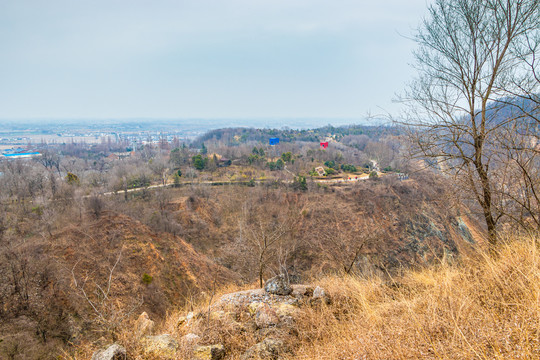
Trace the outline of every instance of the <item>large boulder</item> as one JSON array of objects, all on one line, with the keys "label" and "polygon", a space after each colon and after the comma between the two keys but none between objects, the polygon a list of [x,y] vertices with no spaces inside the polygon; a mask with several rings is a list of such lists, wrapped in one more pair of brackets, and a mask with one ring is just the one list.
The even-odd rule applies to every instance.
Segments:
[{"label": "large boulder", "polygon": [[285,276],[281,274],[270,279],[266,281],[264,287],[265,291],[271,294],[280,295],[285,296],[291,294],[293,290],[292,289],[288,281]]},{"label": "large boulder", "polygon": [[91,360],[126,360],[127,356],[126,349],[120,345],[116,344],[113,344],[106,348],[107,349],[102,349],[95,352],[92,356]]},{"label": "large boulder", "polygon": [[222,359],[225,355],[225,350],[222,344],[216,344],[214,345],[202,346],[198,346],[193,349],[193,355],[195,359],[200,360],[218,360]]}]

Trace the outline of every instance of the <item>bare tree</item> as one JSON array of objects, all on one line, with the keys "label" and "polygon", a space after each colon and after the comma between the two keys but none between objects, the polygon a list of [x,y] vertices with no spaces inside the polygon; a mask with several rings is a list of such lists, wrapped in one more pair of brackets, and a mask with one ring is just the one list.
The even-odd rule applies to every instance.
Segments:
[{"label": "bare tree", "polygon": [[358,268],[360,260],[376,247],[376,239],[384,237],[383,230],[373,222],[375,221],[365,214],[351,212],[337,200],[332,203],[322,203],[317,207],[324,210],[319,210],[313,216],[315,219],[312,230],[316,235],[313,240],[319,250],[323,265],[330,264],[335,265],[339,265],[339,270],[349,274],[354,273]]},{"label": "bare tree", "polygon": [[516,121],[510,126],[501,131],[499,143],[500,150],[498,153],[500,165],[497,174],[503,185],[498,188],[499,195],[502,200],[500,204],[501,208],[499,211],[526,230],[533,228],[540,231],[540,152],[538,148],[537,129],[531,121]]},{"label": "bare tree", "polygon": [[42,164],[45,168],[51,171],[56,170],[59,174],[60,172],[60,157],[57,152],[50,150],[46,149],[41,151],[41,156],[37,158],[37,161]]},{"label": "bare tree", "polygon": [[297,211],[292,208],[288,209],[282,204],[276,203],[272,204],[270,201],[259,206],[255,205],[251,202],[245,203],[242,208],[242,214],[239,220],[239,243],[246,247],[248,252],[252,254],[258,277],[260,286],[262,287],[267,268],[272,264],[276,265],[279,271],[283,271],[292,249],[295,245],[293,230],[295,225],[298,220]]},{"label": "bare tree", "polygon": [[165,185],[167,180],[168,174],[168,161],[165,159],[161,157],[157,157],[152,159],[149,163],[149,167],[152,172],[158,177],[163,186],[164,185]]},{"label": "bare tree", "polygon": [[131,304],[122,304],[113,296],[113,283],[115,271],[121,259],[122,252],[120,251],[114,263],[109,269],[106,279],[99,279],[95,274],[86,272],[78,276],[76,275],[77,261],[71,270],[73,285],[77,291],[78,295],[89,305],[92,310],[94,323],[105,332],[110,335],[113,341],[116,341],[117,333],[122,322],[130,316],[143,302],[141,297],[133,297]]},{"label": "bare tree", "polygon": [[105,207],[105,204],[103,198],[98,194],[95,193],[91,195],[86,199],[86,207],[87,211],[93,215],[96,219],[99,219],[103,212]]},{"label": "bare tree", "polygon": [[474,200],[480,207],[487,229],[489,242],[493,250],[498,238],[497,225],[505,213],[502,200],[497,198],[502,184],[496,174],[502,169],[498,161],[501,148],[498,143],[501,129],[508,128],[517,121],[524,120],[521,116],[507,116],[504,110],[506,105],[518,96],[529,99],[540,87],[535,71],[540,48],[540,0],[436,0],[429,8],[429,16],[423,22],[414,39],[420,47],[415,53],[416,65],[419,75],[403,98],[410,106],[406,121],[414,147],[413,155],[427,157],[429,164],[444,172],[463,179]]}]

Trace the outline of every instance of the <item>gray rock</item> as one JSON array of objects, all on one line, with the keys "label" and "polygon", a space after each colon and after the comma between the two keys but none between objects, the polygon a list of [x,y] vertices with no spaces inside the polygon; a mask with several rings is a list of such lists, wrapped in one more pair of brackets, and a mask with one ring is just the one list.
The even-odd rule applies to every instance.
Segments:
[{"label": "gray rock", "polygon": [[261,342],[256,344],[250,348],[243,354],[241,359],[243,360],[262,359],[275,360],[279,359],[279,355],[284,352],[284,345],[281,340],[277,340],[266,338]]},{"label": "gray rock", "polygon": [[307,285],[291,285],[293,291],[292,291],[291,295],[299,298],[306,297],[311,297],[313,294],[313,289],[311,286]]},{"label": "gray rock", "polygon": [[331,300],[330,298],[326,293],[326,292],[322,287],[318,286],[317,286],[313,292],[312,301],[312,302],[316,303],[319,302],[327,304],[331,304]]},{"label": "gray rock", "polygon": [[99,350],[95,352],[92,356],[91,360],[123,360],[127,359],[126,349],[120,345],[116,344],[112,344],[108,348]]},{"label": "gray rock", "polygon": [[288,295],[292,293],[292,289],[287,280],[285,276],[282,274],[269,279],[266,282],[264,286],[265,291],[271,294],[282,295]]},{"label": "gray rock", "polygon": [[322,287],[318,286],[314,289],[313,294],[313,298],[321,298],[326,297],[326,293],[324,289]]}]

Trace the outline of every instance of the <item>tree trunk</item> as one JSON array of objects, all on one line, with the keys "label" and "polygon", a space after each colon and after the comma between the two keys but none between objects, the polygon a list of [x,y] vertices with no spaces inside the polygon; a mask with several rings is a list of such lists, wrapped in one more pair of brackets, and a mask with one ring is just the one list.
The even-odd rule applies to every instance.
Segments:
[{"label": "tree trunk", "polygon": [[481,205],[488,232],[488,238],[490,253],[495,253],[495,249],[497,245],[498,240],[498,236],[496,226],[496,222],[493,216],[492,211],[492,198],[490,182],[488,175],[484,168],[481,162],[477,168],[477,172],[479,176],[481,184],[482,194],[482,200]]},{"label": "tree trunk", "polygon": [[262,289],[263,285],[263,266],[262,261],[259,265],[259,278],[260,286]]},{"label": "tree trunk", "polygon": [[[262,289],[263,285],[263,281],[264,263],[264,257],[266,249],[266,245],[263,250],[260,254],[259,257],[259,280],[260,286]],[[265,242],[266,244],[266,241]]]}]

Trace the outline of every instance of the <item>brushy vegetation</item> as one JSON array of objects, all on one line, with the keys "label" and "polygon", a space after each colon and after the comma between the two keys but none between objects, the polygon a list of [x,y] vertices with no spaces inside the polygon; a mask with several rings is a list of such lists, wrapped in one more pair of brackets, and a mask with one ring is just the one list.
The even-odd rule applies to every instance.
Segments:
[{"label": "brushy vegetation", "polygon": [[413,359],[422,358],[445,359],[526,359],[540,356],[539,330],[540,310],[540,272],[537,237],[527,237],[517,240],[509,240],[501,246],[499,256],[495,259],[485,255],[478,255],[464,259],[457,265],[443,261],[436,267],[406,272],[402,277],[384,281],[380,278],[366,279],[355,277],[326,278],[320,282],[334,298],[333,306],[307,312],[299,324],[300,343],[295,358],[302,359]]},{"label": "brushy vegetation", "polygon": [[[522,359],[531,359],[540,357],[539,329],[540,311],[540,263],[538,237],[530,236],[517,239],[508,239],[502,244],[497,259],[480,252],[453,263],[443,260],[433,267],[405,271],[400,277],[365,277],[342,275],[332,275],[317,282],[326,289],[333,299],[332,304],[305,308],[296,318],[296,331],[289,333],[287,341],[290,351],[283,359]],[[163,329],[180,339],[188,330],[203,334],[203,340],[221,342],[226,346],[229,359],[239,358],[242,352],[257,341],[253,331],[236,331],[222,323],[202,321],[195,329],[178,328],[175,321],[181,313],[174,313],[164,322]],[[127,333],[125,339],[133,352],[138,353],[141,349]],[[209,303],[207,299],[198,310],[204,312]]]}]

